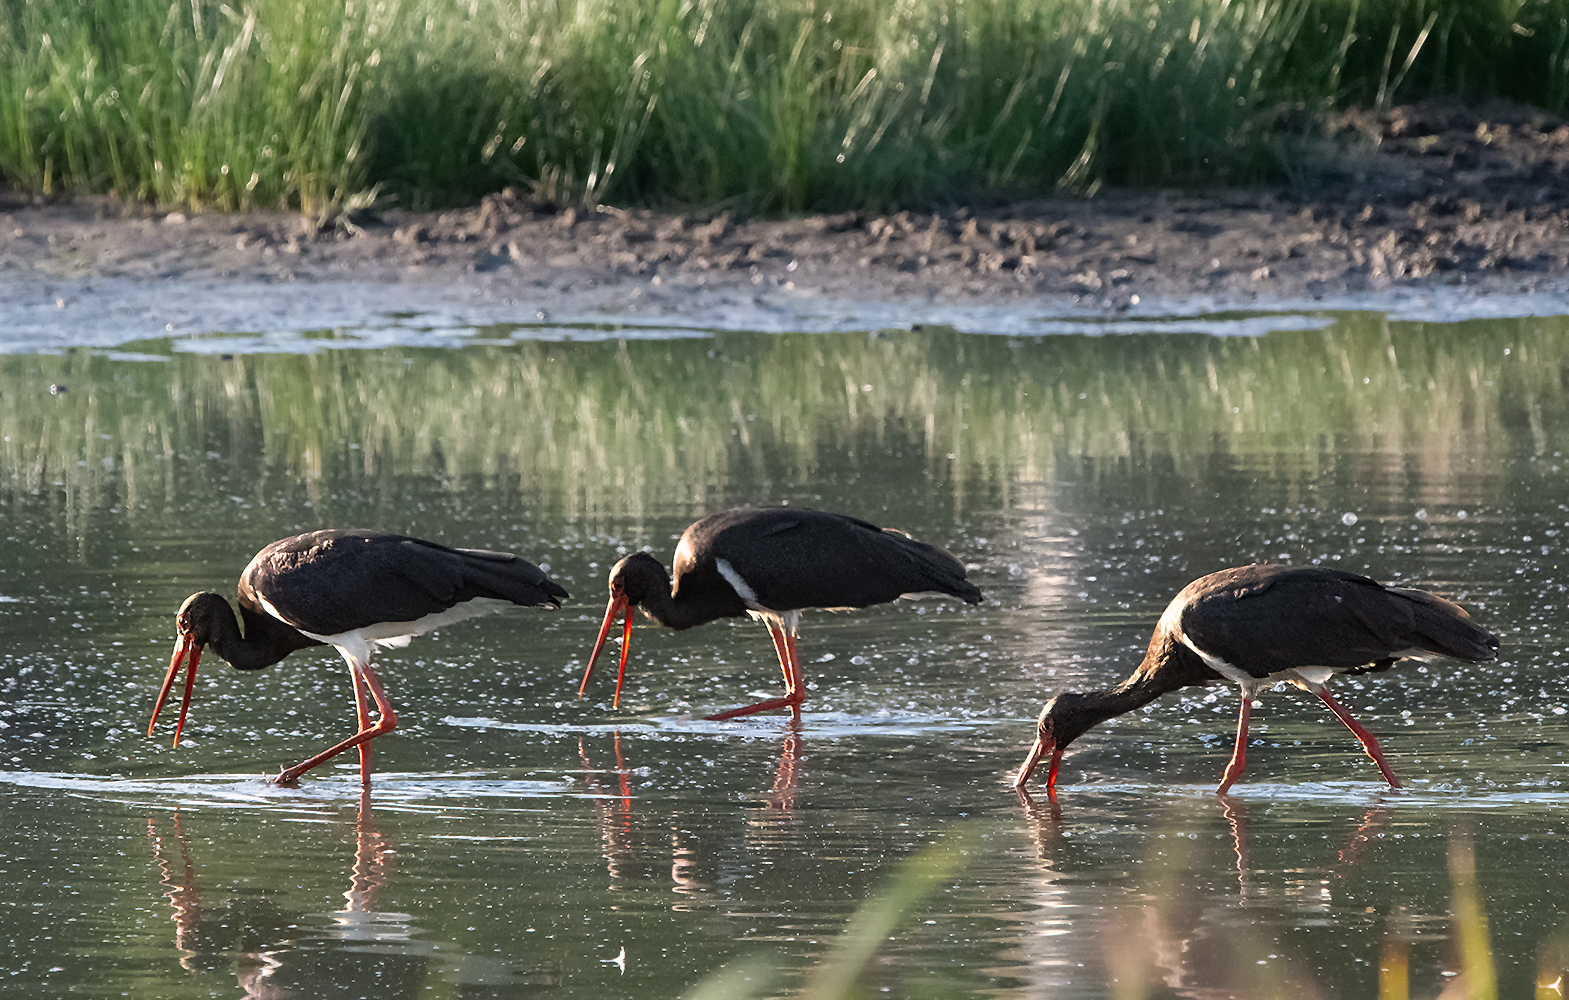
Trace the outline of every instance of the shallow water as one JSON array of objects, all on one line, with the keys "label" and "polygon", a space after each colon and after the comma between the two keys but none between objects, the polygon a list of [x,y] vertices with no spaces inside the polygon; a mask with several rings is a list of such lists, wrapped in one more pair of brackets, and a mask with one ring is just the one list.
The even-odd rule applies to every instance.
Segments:
[{"label": "shallow water", "polygon": [[[960,866],[903,917],[866,974],[870,996],[1375,996],[1384,949],[1407,948],[1412,996],[1436,996],[1463,968],[1456,915],[1481,902],[1502,996],[1523,996],[1561,972],[1569,943],[1563,839],[1569,820],[1569,692],[1563,684],[1569,320],[1535,318],[1437,324],[1328,313],[1186,331],[990,336],[943,330],[805,334],[545,326],[446,330],[438,347],[354,339],[353,329],[300,337],[195,337],[0,355],[0,809],[0,871],[14,890],[0,911],[0,990],[27,996],[681,996],[728,967],[727,996],[793,992],[901,861],[932,845],[954,844]],[[1445,660],[1338,683],[1342,702],[1377,734],[1408,788],[1392,793],[1331,715],[1296,691],[1264,697],[1243,782],[1225,802],[1212,795],[1229,748],[1237,695],[1223,687],[1170,696],[1082,737],[1065,759],[1058,802],[1020,800],[1009,786],[1046,697],[1124,677],[1170,596],[1202,572],[1261,559],[1330,564],[1446,593],[1504,639],[1501,661],[1478,668]],[[353,702],[341,660],[314,649],[252,676],[205,659],[182,746],[144,731],[173,643],[172,612],[195,589],[228,591],[252,552],[274,538],[326,525],[361,525],[523,553],[574,594],[561,612],[518,611],[447,628],[381,658],[400,728],[377,743],[374,787],[362,797],[355,762],[316,771],[290,792],[260,780],[348,733]],[[682,527],[707,511],[742,502],[786,502],[854,513],[951,548],[988,596],[978,608],[934,600],[805,619],[800,646],[812,686],[800,728],[774,716],[710,724],[700,715],[774,694],[779,674],[763,629],[741,621],[674,634],[639,625],[620,710],[604,669],[584,702],[575,697],[615,559],[643,547],[667,560]]]}]

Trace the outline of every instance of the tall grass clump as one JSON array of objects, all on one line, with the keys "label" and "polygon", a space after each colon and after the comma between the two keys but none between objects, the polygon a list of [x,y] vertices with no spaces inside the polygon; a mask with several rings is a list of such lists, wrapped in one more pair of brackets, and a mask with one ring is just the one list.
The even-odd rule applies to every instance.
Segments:
[{"label": "tall grass clump", "polygon": [[642,138],[641,161],[627,185],[638,196],[658,185],[689,201],[751,197],[749,208],[777,211],[849,206],[876,208],[989,192],[1010,195],[1089,185],[1100,179],[1147,182],[1244,169],[1252,153],[1248,128],[1261,75],[1250,70],[1266,49],[1274,19],[1248,21],[1243,9],[1221,2],[1178,0],[1170,3],[989,0],[958,2],[723,4],[709,0],[712,18],[698,5],[663,35],[671,40],[654,71],[665,86]]},{"label": "tall grass clump", "polygon": [[1569,0],[462,0],[118,0],[0,0],[0,180],[30,192],[113,190],[128,201],[226,208],[285,206],[319,211],[373,189],[398,196],[412,208],[467,201],[507,184],[525,184],[560,202],[729,206],[744,212],[875,209],[1094,188],[1098,183],[1226,183],[1268,172],[1273,110],[1286,105],[1322,109],[1429,93],[1504,94],[1560,110],[1569,98]]},{"label": "tall grass clump", "polygon": [[368,183],[364,157],[366,83],[375,62],[373,15],[347,0],[269,0],[235,9],[224,3],[120,0],[113,4],[72,3],[67,0],[26,0],[6,4],[0,22],[0,174],[22,188],[51,194],[54,190],[115,191],[124,198],[164,204],[232,208],[285,204],[311,209]]},{"label": "tall grass clump", "polygon": [[1280,87],[1300,98],[1348,104],[1389,106],[1398,90],[1405,99],[1442,94],[1509,97],[1561,113],[1569,103],[1569,4],[1561,0],[1309,0],[1301,4],[1302,28],[1282,60]]},{"label": "tall grass clump", "polygon": [[494,118],[515,123],[486,140],[519,176],[534,179],[556,198],[735,205],[745,211],[789,212],[844,207],[872,208],[1088,187],[1101,180],[1136,183],[1255,175],[1265,161],[1263,136],[1252,126],[1276,62],[1295,28],[1293,4],[1251,6],[1220,0],[894,0],[784,0],[780,2],[579,0],[574,18],[538,19],[534,8],[497,34],[531,40],[509,63],[515,82]]}]

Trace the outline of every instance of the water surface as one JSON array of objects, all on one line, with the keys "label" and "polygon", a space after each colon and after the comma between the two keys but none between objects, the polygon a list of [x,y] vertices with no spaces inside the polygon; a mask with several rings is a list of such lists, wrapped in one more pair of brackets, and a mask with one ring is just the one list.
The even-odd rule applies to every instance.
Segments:
[{"label": "water surface", "polygon": [[[1330,314],[1197,331],[987,336],[942,329],[811,334],[504,326],[446,332],[435,347],[360,341],[349,328],[300,337],[206,336],[0,357],[0,868],[13,891],[0,913],[0,990],[31,996],[681,996],[730,966],[763,996],[792,992],[901,860],[932,844],[957,844],[963,866],[907,914],[868,973],[867,992],[904,996],[1375,996],[1384,949],[1407,952],[1413,996],[1436,996],[1462,969],[1455,920],[1473,894],[1483,907],[1502,995],[1521,996],[1562,970],[1566,945],[1569,705],[1563,674],[1569,322],[1549,317],[1438,324]],[[1017,798],[1008,784],[1050,694],[1117,681],[1136,663],[1165,601],[1196,575],[1257,559],[1337,566],[1455,598],[1505,641],[1500,662],[1475,668],[1446,660],[1338,683],[1343,702],[1377,734],[1408,788],[1392,793],[1331,715],[1295,691],[1265,697],[1243,781],[1227,801],[1213,796],[1234,727],[1235,691],[1194,689],[1092,731],[1066,757],[1057,805]],[[362,796],[352,760],[280,791],[260,779],[350,731],[352,694],[337,655],[312,649],[252,676],[206,660],[181,748],[144,732],[173,643],[172,613],[191,591],[231,588],[253,551],[277,537],[334,524],[373,527],[525,554],[573,593],[561,612],[519,611],[443,629],[381,659],[401,727],[377,744],[374,787]],[[644,548],[667,560],[682,527],[711,509],[775,501],[854,513],[948,547],[969,565],[985,604],[922,600],[850,614],[808,613],[799,644],[812,686],[799,729],[777,716],[708,724],[701,715],[775,694],[779,672],[763,629],[741,621],[674,634],[639,625],[620,710],[609,677],[575,697],[615,559]],[[1474,887],[1450,863],[1473,853]]]}]

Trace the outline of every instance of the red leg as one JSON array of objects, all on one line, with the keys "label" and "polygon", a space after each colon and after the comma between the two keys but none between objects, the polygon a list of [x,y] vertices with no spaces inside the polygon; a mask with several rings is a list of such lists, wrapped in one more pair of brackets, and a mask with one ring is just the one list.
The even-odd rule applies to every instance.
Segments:
[{"label": "red leg", "polygon": [[1217,790],[1217,795],[1224,796],[1241,774],[1245,765],[1247,740],[1252,698],[1247,692],[1243,692],[1233,755],[1226,768],[1220,785]]},{"label": "red leg", "polygon": [[[370,712],[367,703],[368,697],[359,671],[351,665],[350,672],[355,699],[358,731],[363,731],[371,727]],[[359,745],[362,785],[368,787],[371,773],[371,742],[367,741]]]},{"label": "red leg", "polygon": [[785,636],[788,655],[789,670],[786,679],[787,692],[793,699],[791,704],[792,720],[798,724],[801,720],[800,706],[804,701],[805,686],[796,645],[795,636],[786,631]]},{"label": "red leg", "polygon": [[791,670],[791,657],[788,634],[771,623],[767,623],[768,630],[780,664],[784,683],[787,693],[793,690]]},{"label": "red leg", "polygon": [[1316,691],[1321,700],[1352,733],[1358,738],[1367,754],[1375,763],[1390,786],[1396,788],[1401,787],[1397,778],[1385,760],[1375,737],[1355,720],[1350,715],[1323,687]]},{"label": "red leg", "polygon": [[801,681],[801,673],[795,648],[794,638],[772,622],[766,622],[783,672],[787,692],[784,697],[772,699],[752,705],[729,710],[707,717],[707,721],[720,721],[764,711],[787,707],[791,709],[793,718],[800,720],[799,706],[804,699],[804,686]]},{"label": "red leg", "polygon": [[[372,667],[367,663],[360,667],[363,681],[375,704],[379,719],[368,728],[363,728],[353,736],[301,763],[286,769],[269,779],[270,783],[285,787],[296,787],[300,775],[339,754],[393,730],[396,725],[396,715]],[[368,779],[362,769],[362,778]]]}]

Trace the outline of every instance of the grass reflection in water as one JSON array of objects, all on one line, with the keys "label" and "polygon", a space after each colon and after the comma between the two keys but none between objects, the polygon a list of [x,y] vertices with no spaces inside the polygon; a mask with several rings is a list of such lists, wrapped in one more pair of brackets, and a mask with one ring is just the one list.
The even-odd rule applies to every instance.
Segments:
[{"label": "grass reflection in water", "polygon": [[219,357],[176,352],[165,364],[122,365],[86,352],[0,358],[3,489],[26,492],[65,486],[72,504],[126,501],[128,514],[195,489],[213,462],[298,481],[319,502],[323,481],[372,483],[404,474],[456,477],[552,497],[572,520],[634,515],[652,499],[711,507],[732,480],[805,482],[825,449],[874,454],[892,438],[908,444],[926,475],[965,489],[996,488],[1006,497],[1020,483],[1052,477],[1058,466],[1081,466],[1085,476],[1129,462],[1168,464],[1184,475],[1203,478],[1217,456],[1240,463],[1296,460],[1306,475],[1344,451],[1413,456],[1411,474],[1441,481],[1472,467],[1479,474],[1514,447],[1541,449],[1562,401],[1559,364],[1569,357],[1569,330],[1561,319],[1423,327],[1351,316],[1323,330],[1231,339],[1184,335],[1012,339],[966,336],[943,330],[875,335],[776,335],[759,344],[747,335],[718,334],[711,340],[538,342],[450,351],[395,349]]}]

